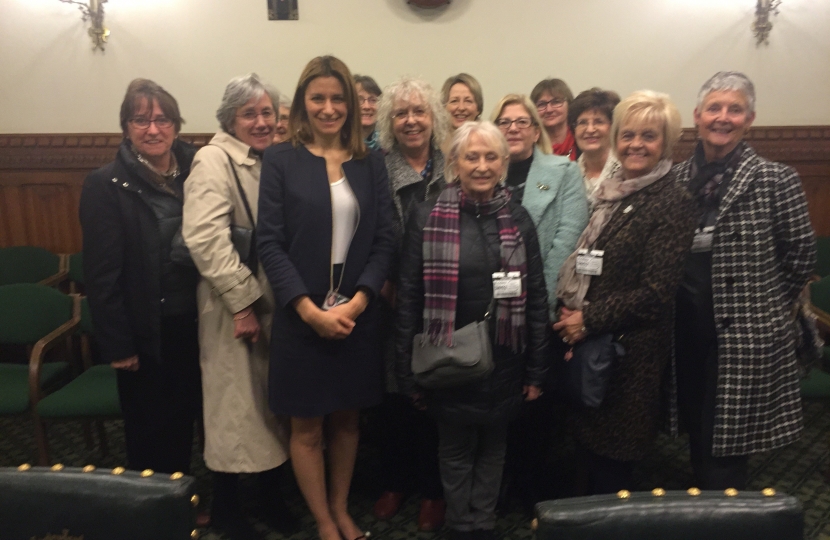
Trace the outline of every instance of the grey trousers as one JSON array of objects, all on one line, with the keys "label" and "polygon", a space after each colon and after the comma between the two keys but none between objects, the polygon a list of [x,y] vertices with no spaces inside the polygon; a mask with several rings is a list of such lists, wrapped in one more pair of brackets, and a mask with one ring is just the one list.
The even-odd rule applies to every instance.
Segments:
[{"label": "grey trousers", "polygon": [[502,476],[506,451],[507,421],[484,424],[458,424],[439,421],[439,466],[446,504],[446,524],[449,528],[460,531],[485,530],[494,530],[496,519],[495,512]]}]

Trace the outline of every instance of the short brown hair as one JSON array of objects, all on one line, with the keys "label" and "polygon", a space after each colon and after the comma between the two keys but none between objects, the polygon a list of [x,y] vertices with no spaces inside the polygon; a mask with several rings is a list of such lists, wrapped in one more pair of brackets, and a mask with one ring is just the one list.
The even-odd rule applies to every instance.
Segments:
[{"label": "short brown hair", "polygon": [[441,92],[442,103],[446,106],[449,100],[449,94],[452,87],[456,84],[462,84],[466,86],[472,94],[478,108],[479,116],[483,113],[483,93],[480,83],[472,75],[465,73],[460,73],[448,78],[443,85]]},{"label": "short brown hair", "polygon": [[573,95],[569,87],[563,80],[554,78],[549,78],[541,81],[534,87],[530,95],[531,100],[535,104],[545,92],[549,93],[554,98],[558,97],[566,100],[569,106],[573,99]]},{"label": "short brown hair", "polygon": [[620,97],[616,92],[604,90],[594,87],[579,94],[569,106],[568,115],[568,124],[572,132],[575,131],[576,124],[579,116],[588,111],[595,110],[607,117],[610,124],[613,119],[613,110],[620,101]]},{"label": "short brown hair", "polygon": [[379,96],[382,94],[382,90],[377,83],[371,76],[355,74],[353,77],[356,85],[360,85],[364,91],[375,96]]},{"label": "short brown hair", "polygon": [[361,123],[356,118],[356,113],[359,109],[358,98],[353,77],[345,63],[333,56],[317,56],[309,62],[301,74],[291,107],[289,118],[289,123],[292,131],[290,140],[295,147],[301,144],[309,144],[313,142],[314,136],[305,106],[305,95],[307,88],[311,81],[319,77],[334,77],[340,82],[343,88],[345,102],[347,106],[347,117],[340,134],[342,145],[356,158],[362,158],[369,154],[363,140]]},{"label": "short brown hair", "polygon": [[180,113],[176,99],[162,87],[153,81],[141,78],[136,78],[129,84],[120,110],[120,122],[122,133],[126,135],[128,131],[128,122],[139,110],[143,101],[145,100],[151,108],[153,103],[157,103],[166,117],[173,121],[177,134],[185,122]]}]

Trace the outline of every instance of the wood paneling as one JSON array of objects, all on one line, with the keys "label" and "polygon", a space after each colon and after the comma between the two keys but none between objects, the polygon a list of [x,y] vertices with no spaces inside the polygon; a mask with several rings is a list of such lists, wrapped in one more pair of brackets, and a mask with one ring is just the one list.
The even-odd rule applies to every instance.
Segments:
[{"label": "wood paneling", "polygon": [[[0,247],[16,245],[37,245],[58,253],[71,253],[81,250],[81,235],[77,212],[82,182],[89,172],[113,160],[122,136],[118,134],[31,134],[27,135],[0,135]],[[812,223],[819,236],[830,236],[830,126],[784,127],[753,127],[746,138],[759,154],[769,159],[786,163],[796,168],[801,176],[808,201]],[[687,159],[694,147],[696,136],[694,130],[685,130],[675,153],[675,160]],[[213,134],[181,134],[182,139],[200,146],[208,142]]]}]

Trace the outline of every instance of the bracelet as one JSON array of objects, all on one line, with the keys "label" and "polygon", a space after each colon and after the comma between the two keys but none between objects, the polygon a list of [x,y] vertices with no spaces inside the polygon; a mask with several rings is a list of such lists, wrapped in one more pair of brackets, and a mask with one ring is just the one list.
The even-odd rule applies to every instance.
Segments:
[{"label": "bracelet", "polygon": [[246,314],[240,317],[233,317],[233,320],[236,321],[240,321],[248,317],[254,311],[252,310]]}]

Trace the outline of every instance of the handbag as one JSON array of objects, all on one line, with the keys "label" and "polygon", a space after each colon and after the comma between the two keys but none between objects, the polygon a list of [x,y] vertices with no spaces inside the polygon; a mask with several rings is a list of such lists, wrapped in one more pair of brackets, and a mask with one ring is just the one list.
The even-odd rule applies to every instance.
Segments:
[{"label": "handbag", "polygon": [[433,344],[426,333],[417,333],[413,339],[413,346],[411,366],[415,382],[423,388],[435,389],[459,386],[480,380],[490,375],[494,368],[489,331],[489,312],[483,321],[471,323],[453,332],[453,345],[449,346],[443,343]]},{"label": "handbag", "polygon": [[[257,276],[258,266],[258,257],[256,251],[255,229],[230,224],[231,241],[240,258],[241,262],[247,266],[253,274]],[[171,241],[171,259],[174,263],[190,266],[195,266],[189,251],[183,239],[181,226]],[[234,176],[238,191],[250,223],[255,224],[247,197],[239,179],[236,169],[229,154],[226,153],[229,164]]]},{"label": "handbag", "polygon": [[619,359],[625,356],[625,349],[610,332],[588,337],[574,346],[572,358],[565,362],[565,392],[569,402],[575,405],[593,408],[598,408],[604,399],[612,371]]}]

